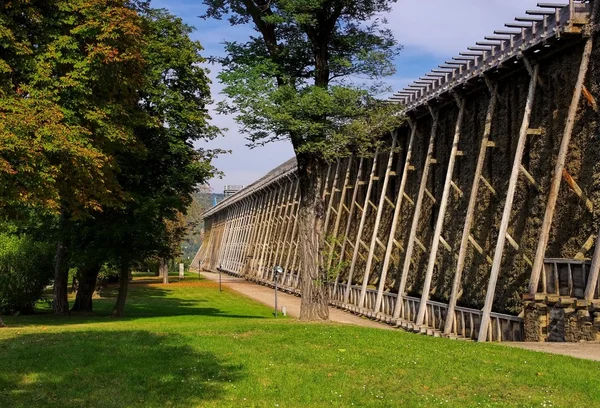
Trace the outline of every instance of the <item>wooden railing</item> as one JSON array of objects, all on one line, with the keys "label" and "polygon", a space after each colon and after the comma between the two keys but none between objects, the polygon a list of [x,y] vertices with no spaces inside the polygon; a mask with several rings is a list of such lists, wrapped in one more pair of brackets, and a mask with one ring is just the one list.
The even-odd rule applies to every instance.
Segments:
[{"label": "wooden railing", "polygon": [[[584,294],[588,281],[591,261],[582,261],[569,259],[555,258],[548,258],[544,260],[544,267],[539,284],[537,293],[542,294],[569,297],[580,299],[584,299]],[[594,299],[600,298],[599,294],[600,290],[600,280],[595,287]]]},{"label": "wooden railing", "polygon": [[[350,287],[348,303],[344,303],[344,290],[333,291],[334,285],[330,284],[331,303],[335,306],[357,313],[401,326],[413,330],[441,336],[447,316],[448,305],[444,303],[430,300],[427,302],[425,323],[420,327],[415,327],[414,323],[418,313],[421,298],[410,296],[403,296],[403,305],[398,319],[394,321],[393,316],[397,301],[397,294],[387,292],[383,294],[381,308],[378,312],[374,310],[377,290],[366,289],[365,303],[363,308],[357,307],[360,296],[361,287],[357,285]],[[493,341],[523,341],[523,318],[499,313],[492,313],[488,336]],[[469,339],[477,339],[482,314],[481,310],[463,307],[455,307],[452,331],[448,336]]]}]

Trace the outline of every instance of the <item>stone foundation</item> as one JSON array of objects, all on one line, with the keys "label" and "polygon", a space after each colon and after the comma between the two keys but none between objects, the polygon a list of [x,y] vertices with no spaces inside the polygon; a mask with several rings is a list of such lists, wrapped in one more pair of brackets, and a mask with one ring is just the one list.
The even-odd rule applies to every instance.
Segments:
[{"label": "stone foundation", "polygon": [[596,300],[590,303],[579,299],[570,298],[542,297],[537,295],[535,300],[524,302],[524,321],[525,341],[542,342],[567,342],[600,341],[600,300]]}]

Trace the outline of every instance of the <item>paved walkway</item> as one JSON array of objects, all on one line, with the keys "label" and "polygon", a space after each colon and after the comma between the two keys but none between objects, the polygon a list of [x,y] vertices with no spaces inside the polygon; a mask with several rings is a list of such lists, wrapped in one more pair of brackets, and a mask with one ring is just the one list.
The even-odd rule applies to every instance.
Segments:
[{"label": "paved walkway", "polygon": [[[274,289],[253,283],[241,278],[234,277],[226,274],[222,274],[222,284],[242,294],[268,306],[274,307]],[[384,329],[392,329],[390,326],[370,320],[366,318],[354,315],[335,308],[330,307],[329,312],[330,321],[340,323],[368,327]],[[286,307],[288,315],[297,318],[299,317],[301,300],[300,298],[286,293],[278,292],[278,304],[280,311],[282,306]],[[214,281],[218,282],[220,274],[204,271],[200,274],[208,279]]]},{"label": "paved walkway", "polygon": [[[600,361],[600,342],[570,343],[548,343],[504,342],[500,344],[505,346],[522,348],[534,351],[565,355],[585,359]],[[274,308],[274,289],[250,282],[244,279],[222,274],[222,284],[244,295]],[[330,307],[330,320],[334,322],[389,330],[393,328],[387,325],[334,308]],[[300,311],[300,298],[279,291],[278,296],[278,307],[285,306],[289,315],[298,318]],[[218,282],[220,274],[205,271],[201,274],[209,280]]]}]

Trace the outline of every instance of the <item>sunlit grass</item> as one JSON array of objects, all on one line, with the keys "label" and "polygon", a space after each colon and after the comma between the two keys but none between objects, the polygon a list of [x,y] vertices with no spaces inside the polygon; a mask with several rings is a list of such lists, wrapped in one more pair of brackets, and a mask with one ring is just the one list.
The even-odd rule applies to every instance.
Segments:
[{"label": "sunlit grass", "polygon": [[90,315],[61,318],[50,315],[7,317],[5,322],[12,327],[0,330],[0,407],[180,407],[193,406],[212,407],[235,406],[243,407],[356,406],[552,406],[585,407],[600,406],[600,363],[487,344],[470,343],[426,337],[402,332],[329,324],[302,324],[289,319],[275,319],[270,309],[228,290],[220,293],[216,284],[191,277],[179,283],[174,275],[169,286],[139,281],[153,278],[139,276],[131,287],[125,319],[109,318],[115,290],[109,287],[95,303],[95,312]]}]

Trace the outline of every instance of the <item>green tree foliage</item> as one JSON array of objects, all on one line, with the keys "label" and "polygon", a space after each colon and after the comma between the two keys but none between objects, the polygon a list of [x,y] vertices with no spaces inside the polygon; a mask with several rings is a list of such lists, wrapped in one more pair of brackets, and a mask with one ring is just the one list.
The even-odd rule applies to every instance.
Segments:
[{"label": "green tree foliage", "polygon": [[198,184],[204,183],[216,173],[211,164],[212,157],[219,152],[194,149],[192,143],[197,140],[214,138],[220,131],[209,124],[209,117],[206,107],[210,101],[209,82],[206,71],[202,66],[201,45],[189,38],[192,28],[163,10],[148,10],[143,13],[145,43],[142,54],[146,65],[143,78],[143,86],[139,91],[139,107],[152,121],[136,125],[133,130],[139,148],[117,152],[114,157],[120,171],[116,178],[127,197],[121,206],[94,213],[92,218],[76,224],[75,244],[84,264],[91,264],[96,275],[102,262],[111,262],[121,271],[121,293],[114,313],[122,315],[128,274],[130,267],[152,257],[169,258],[178,254],[180,243],[185,231],[183,216],[192,201],[192,196]]},{"label": "green tree foliage", "polygon": [[136,91],[140,85],[143,60],[140,47],[143,41],[137,2],[125,0],[16,0],[0,4],[0,212],[26,206],[44,206],[57,211],[64,210],[74,214],[115,204],[122,198],[119,186],[115,179],[116,165],[111,155],[115,150],[134,148],[134,139],[129,124],[136,119],[131,108],[137,101]]},{"label": "green tree foliage", "polygon": [[[188,205],[196,185],[204,182],[215,172],[209,160],[218,152],[193,148],[193,141],[218,136],[218,129],[208,124],[209,84],[200,54],[201,46],[188,37],[192,29],[164,11],[152,10],[143,0],[16,0],[0,4],[0,210],[2,217],[13,218],[28,214],[28,208],[46,208],[59,216],[54,286],[54,313],[68,313],[67,282],[70,257],[79,270],[79,279],[96,274],[100,265],[108,262],[120,269],[125,277],[133,263],[150,255],[170,256],[175,241],[182,236],[178,221]],[[118,299],[121,312],[125,296]]]},{"label": "green tree foliage", "polygon": [[[322,263],[324,207],[319,193],[323,183],[321,175],[327,161],[352,154],[364,154],[382,142],[380,138],[396,128],[402,119],[398,114],[399,106],[380,101],[375,96],[383,89],[376,81],[394,72],[393,58],[401,50],[381,15],[389,11],[395,0],[203,0],[208,7],[205,18],[228,19],[231,25],[250,24],[257,32],[244,43],[230,42],[225,43],[226,57],[216,60],[224,66],[219,78],[225,85],[224,92],[230,99],[219,106],[222,112],[235,114],[251,145],[260,145],[274,140],[287,139],[291,141],[297,157],[301,196],[299,230],[301,246],[302,282],[302,304],[301,319],[328,319],[326,276]],[[364,79],[371,80],[370,84],[359,84]]]},{"label": "green tree foliage", "polygon": [[31,313],[35,304],[41,297],[43,289],[50,281],[52,277],[53,251],[53,246],[46,242],[36,240],[31,236],[23,234],[13,234],[2,232],[0,236],[0,312],[5,314],[22,313]]}]

